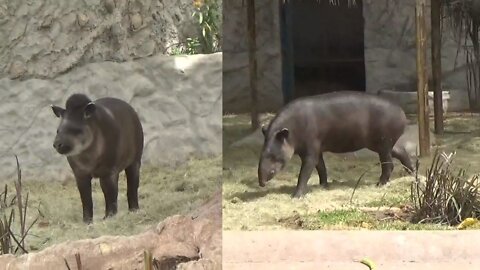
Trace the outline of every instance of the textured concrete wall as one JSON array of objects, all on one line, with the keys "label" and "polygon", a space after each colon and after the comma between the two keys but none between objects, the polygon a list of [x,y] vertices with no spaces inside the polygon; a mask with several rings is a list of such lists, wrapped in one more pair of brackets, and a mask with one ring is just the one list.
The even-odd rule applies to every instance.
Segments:
[{"label": "textured concrete wall", "polygon": [[[246,16],[246,5],[237,0],[223,0],[223,14],[224,12],[223,31],[223,49],[224,57],[223,62],[224,66],[223,75],[223,104],[225,111],[232,112],[243,112],[248,111],[248,107],[250,103],[250,94],[248,60],[248,42]],[[278,1],[256,1],[256,21],[257,41],[258,73],[259,102],[263,110],[274,110],[283,104],[283,98],[281,88],[281,75],[280,42],[278,5]]]},{"label": "textured concrete wall", "polygon": [[[415,0],[363,0],[363,10],[365,21],[365,57],[367,92],[376,92],[383,89],[389,89],[399,91],[416,91],[416,56],[415,11]],[[457,56],[457,46],[451,30],[448,26],[444,24],[442,42],[442,67],[444,76],[443,85],[445,89],[466,89],[466,78],[464,66],[465,58],[461,51]],[[427,32],[430,33],[430,10],[428,5],[426,10]],[[427,43],[427,64],[430,74],[430,42]]]},{"label": "textured concrete wall", "polygon": [[49,104],[64,105],[69,95],[74,92],[86,93],[92,98],[114,96],[128,101],[138,112],[145,131],[145,152],[143,161],[145,165],[176,165],[192,157],[204,157],[221,154],[222,96],[221,80],[222,58],[221,53],[209,55],[181,56],[159,56],[121,63],[109,62],[87,64],[53,79],[40,79],[34,78],[21,81],[7,78],[0,79],[0,157],[0,181],[10,180],[16,173],[14,154],[18,155],[25,179],[54,180],[70,177],[71,173],[65,158],[56,153],[52,145],[59,120],[52,114]]},{"label": "textured concrete wall", "polygon": [[7,76],[14,78],[50,78],[67,71],[76,66],[91,62],[112,61],[126,61],[165,52],[169,46],[178,42],[197,35],[191,15],[193,9],[192,0],[95,0],[73,1],[47,0],[17,0],[13,1],[5,0],[0,0],[0,78]]},{"label": "textured concrete wall", "polygon": [[[363,0],[363,11],[365,23],[365,50],[366,84],[367,92],[375,93],[381,90],[406,91],[416,91],[416,84],[415,4],[415,0]],[[246,21],[246,7],[239,1],[231,0],[224,3],[225,30],[224,41],[224,112],[248,112],[250,107]],[[260,106],[262,111],[273,111],[278,109],[282,104],[280,45],[278,7],[278,1],[257,1],[256,14],[257,19],[258,49]],[[444,26],[443,36],[442,55],[444,79],[444,88],[464,91],[466,96],[466,85],[464,63],[464,56],[461,52],[457,57],[457,48],[452,32],[448,26]],[[465,97],[461,95],[462,103],[460,107],[469,107],[464,103]],[[430,49],[428,49],[428,61],[430,61]],[[429,16],[430,12],[428,6],[426,11]]]}]

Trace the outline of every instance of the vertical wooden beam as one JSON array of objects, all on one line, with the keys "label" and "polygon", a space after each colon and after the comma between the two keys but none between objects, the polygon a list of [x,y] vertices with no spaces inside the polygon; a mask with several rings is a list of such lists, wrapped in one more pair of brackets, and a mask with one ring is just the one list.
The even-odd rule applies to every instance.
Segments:
[{"label": "vertical wooden beam", "polygon": [[430,155],[429,121],[428,94],[428,83],[426,69],[426,31],[425,14],[426,0],[416,0],[416,45],[417,52],[416,57],[417,79],[417,90],[418,104],[417,109],[419,133],[419,140],[420,156],[422,157]]},{"label": "vertical wooden beam", "polygon": [[257,79],[257,68],[256,45],[256,31],[255,8],[255,0],[247,0],[247,26],[248,34],[249,56],[250,86],[251,108],[251,122],[253,130],[258,129],[260,125],[258,109],[258,102]]},{"label": "vertical wooden beam", "polygon": [[443,134],[444,130],[444,119],[442,91],[441,84],[442,78],[441,71],[442,73],[441,60],[441,14],[442,0],[431,0],[431,54],[432,76],[432,86],[434,93],[433,104],[434,102],[434,125],[436,134]]}]

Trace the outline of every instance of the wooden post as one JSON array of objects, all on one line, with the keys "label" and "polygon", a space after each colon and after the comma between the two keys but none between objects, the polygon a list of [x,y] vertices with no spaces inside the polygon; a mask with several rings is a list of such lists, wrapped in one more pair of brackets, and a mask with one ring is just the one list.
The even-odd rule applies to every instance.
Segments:
[{"label": "wooden post", "polygon": [[256,46],[256,32],[255,9],[255,0],[247,0],[247,25],[248,33],[249,55],[249,63],[250,85],[251,107],[251,122],[253,131],[261,126],[259,122],[258,105],[257,77],[257,69]]},{"label": "wooden post", "polygon": [[416,45],[417,52],[416,56],[417,78],[417,89],[418,105],[417,109],[419,133],[419,140],[420,156],[422,157],[430,155],[429,121],[428,94],[428,83],[426,69],[426,35],[425,12],[426,0],[416,0]]},{"label": "wooden post", "polygon": [[434,125],[436,134],[443,134],[444,130],[443,105],[442,91],[441,84],[442,78],[441,71],[442,73],[441,60],[441,6],[442,0],[431,0],[431,54],[432,76],[432,87],[434,92],[434,96],[433,100],[434,104]]}]

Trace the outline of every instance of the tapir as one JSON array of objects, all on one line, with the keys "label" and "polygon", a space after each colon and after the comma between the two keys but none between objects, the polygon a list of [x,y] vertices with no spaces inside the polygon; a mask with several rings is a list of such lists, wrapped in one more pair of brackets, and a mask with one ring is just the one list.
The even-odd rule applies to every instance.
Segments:
[{"label": "tapir", "polygon": [[139,210],[138,194],[140,171],[144,142],[143,129],[139,118],[135,110],[126,102],[116,98],[108,97],[98,99],[93,101],[84,94],[73,94],[67,99],[65,108],[52,105],[51,107],[55,116],[61,119],[54,141],[53,146],[58,153],[65,156],[73,172],[80,195],[83,211],[83,221],[90,224],[93,219],[93,208],[91,178],[99,178],[105,201],[105,218],[113,216],[117,213],[118,179],[120,172],[125,171],[127,182],[127,194],[129,211]]},{"label": "tapir", "polygon": [[393,168],[392,157],[400,160],[406,171],[412,173],[414,169],[409,156],[404,147],[393,147],[403,133],[407,124],[407,118],[401,107],[376,95],[353,91],[338,91],[312,96],[298,98],[285,105],[267,125],[262,127],[264,138],[263,146],[258,167],[258,175],[259,185],[262,187],[278,173],[295,154],[301,158],[301,167],[296,188],[293,197],[298,198],[305,195],[308,181],[314,169],[318,172],[321,186],[328,187],[327,172],[323,156],[323,152],[340,153],[353,152],[365,148],[377,153],[380,159],[382,172],[377,186],[385,185],[389,180]]}]

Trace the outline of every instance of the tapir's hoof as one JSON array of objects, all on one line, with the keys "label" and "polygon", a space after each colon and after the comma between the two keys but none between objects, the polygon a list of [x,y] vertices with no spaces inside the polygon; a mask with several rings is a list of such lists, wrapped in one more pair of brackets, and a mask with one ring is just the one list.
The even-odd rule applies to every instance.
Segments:
[{"label": "tapir's hoof", "polygon": [[139,206],[134,206],[136,207],[129,207],[129,211],[131,212],[135,212],[139,210]]},{"label": "tapir's hoof", "polygon": [[103,220],[110,218],[116,215],[116,211],[110,211],[112,212],[107,212],[104,217]]},{"label": "tapir's hoof", "polygon": [[93,223],[93,218],[83,218],[83,222],[87,225],[89,225]]},{"label": "tapir's hoof", "polygon": [[296,199],[300,199],[304,197],[306,195],[303,193],[297,192],[293,194],[292,197],[292,198]]},{"label": "tapir's hoof", "polygon": [[376,184],[377,187],[381,187],[387,184],[387,182],[383,182],[381,181]]},{"label": "tapir's hoof", "polygon": [[320,185],[322,189],[329,190],[330,188],[329,184],[327,183],[325,184],[320,184]]}]

